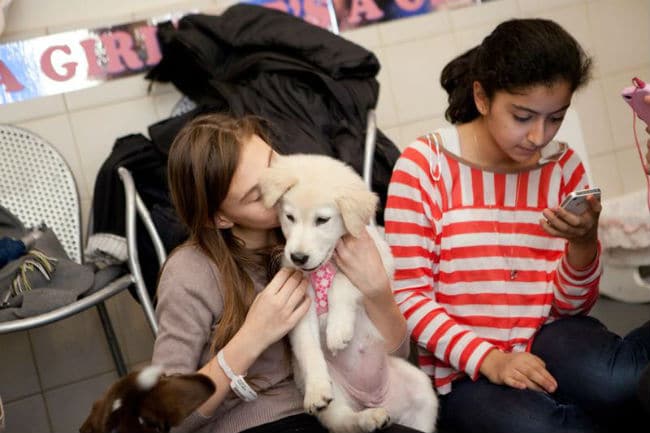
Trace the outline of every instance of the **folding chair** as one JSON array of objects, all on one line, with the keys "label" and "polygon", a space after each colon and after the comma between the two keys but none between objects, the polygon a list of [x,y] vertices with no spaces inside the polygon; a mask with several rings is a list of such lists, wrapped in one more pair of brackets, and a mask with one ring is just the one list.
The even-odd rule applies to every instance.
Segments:
[{"label": "folding chair", "polygon": [[[128,266],[133,277],[138,299],[150,299],[143,276],[138,255],[136,228],[136,214],[140,217],[153,242],[154,248],[161,268],[166,260],[166,250],[146,206],[137,191],[131,172],[125,167],[118,167],[118,174],[123,183],[125,189],[126,211],[126,236],[128,256]],[[182,115],[196,108],[196,104],[186,96],[182,96],[174,105],[170,113],[171,117]],[[152,302],[141,303],[154,334],[158,334]]]},{"label": "folding chair", "polygon": [[[7,125],[0,125],[0,204],[17,216],[25,226],[35,226],[44,222],[56,235],[70,259],[82,265],[80,202],[76,184],[70,168],[60,154],[45,140],[26,130]],[[120,173],[125,186],[127,201],[126,213],[128,232],[129,268],[132,272],[121,275],[98,290],[69,304],[36,316],[0,322],[0,334],[26,330],[52,323],[96,306],[119,374],[126,375],[126,369],[104,301],[135,283],[138,297],[154,335],[157,331],[152,304],[140,275],[137,254],[134,244],[136,211],[142,218],[156,246],[162,245],[150,219],[147,211],[135,191],[130,174]],[[156,248],[160,264],[165,260],[164,248]]]},{"label": "folding chair", "polygon": [[[120,166],[117,170],[124,187],[125,195],[126,223],[126,241],[128,256],[127,262],[136,290],[136,295],[143,309],[154,335],[158,332],[153,305],[150,298],[140,264],[138,251],[136,215],[140,217],[152,241],[158,261],[158,265],[162,267],[166,259],[166,250],[149,212],[139,194],[131,173],[126,167]],[[196,108],[196,104],[187,97],[183,95],[175,104],[170,113],[172,117],[184,114]]]}]

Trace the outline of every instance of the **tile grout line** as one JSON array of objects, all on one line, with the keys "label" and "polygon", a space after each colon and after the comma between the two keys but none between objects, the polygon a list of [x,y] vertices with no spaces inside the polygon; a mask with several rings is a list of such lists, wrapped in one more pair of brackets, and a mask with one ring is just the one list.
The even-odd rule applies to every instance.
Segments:
[{"label": "tile grout line", "polygon": [[27,336],[30,347],[30,351],[32,358],[32,362],[34,363],[35,371],[36,376],[40,391],[38,394],[43,405],[46,415],[49,430],[53,433],[53,425],[49,410],[45,398],[42,380],[35,354],[34,345],[31,337],[31,333],[28,329]]}]

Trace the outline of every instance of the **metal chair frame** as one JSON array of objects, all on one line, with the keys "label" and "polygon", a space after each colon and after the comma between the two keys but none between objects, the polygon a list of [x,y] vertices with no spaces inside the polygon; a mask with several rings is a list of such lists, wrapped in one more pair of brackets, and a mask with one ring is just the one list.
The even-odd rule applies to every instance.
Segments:
[{"label": "metal chair frame", "polygon": [[[138,298],[143,308],[147,320],[155,336],[157,329],[153,307],[144,283],[140,269],[135,241],[136,229],[136,215],[139,215],[153,240],[159,263],[164,263],[166,256],[162,242],[151,220],[149,213],[135,189],[131,175],[125,168],[118,168],[119,175],[124,185],[126,198],[126,219],[129,274],[122,275],[94,293],[69,304],[39,315],[26,318],[0,322],[0,334],[22,331],[46,325],[74,315],[93,306],[97,308],[119,376],[126,374],[126,367],[104,301],[135,283]],[[83,260],[81,248],[81,223],[79,199],[76,183],[69,166],[63,157],[45,140],[31,132],[14,126],[0,125],[0,143],[3,135],[18,137],[19,144],[11,143],[27,148],[28,152],[46,152],[49,165],[54,163],[55,177],[59,175],[60,187],[66,187],[75,209],[66,216],[72,218],[74,233],[61,233],[72,230],[60,226],[51,212],[56,204],[43,202],[36,213],[26,209],[16,200],[12,200],[8,187],[0,185],[0,192],[6,187],[5,194],[0,194],[0,203],[14,213],[27,225],[34,225],[44,221],[53,229],[71,259],[81,264]],[[11,164],[11,158],[18,159],[14,154],[15,150],[7,147],[8,142],[0,145],[0,166]],[[33,199],[45,198],[34,194]],[[64,199],[60,199],[57,205],[61,206]],[[40,182],[52,182],[51,178]],[[70,202],[63,205],[71,206]],[[0,174],[8,173],[3,170]]]}]

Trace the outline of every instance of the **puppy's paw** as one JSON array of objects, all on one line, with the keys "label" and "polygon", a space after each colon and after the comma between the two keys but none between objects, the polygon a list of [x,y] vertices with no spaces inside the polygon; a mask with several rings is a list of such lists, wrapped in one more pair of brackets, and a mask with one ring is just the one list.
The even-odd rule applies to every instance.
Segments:
[{"label": "puppy's paw", "polygon": [[335,322],[328,322],[326,333],[327,347],[334,355],[339,351],[344,350],[349,344],[353,337],[354,327],[352,323],[341,321]]},{"label": "puppy's paw", "polygon": [[390,423],[390,417],[386,409],[380,407],[378,408],[374,408],[366,409],[358,413],[358,422],[360,429],[364,432],[371,432],[378,429],[386,428]]},{"label": "puppy's paw", "polygon": [[321,379],[323,380],[317,380],[311,381],[305,384],[304,408],[307,413],[314,415],[326,408],[332,400],[333,398],[332,386],[329,380]]}]

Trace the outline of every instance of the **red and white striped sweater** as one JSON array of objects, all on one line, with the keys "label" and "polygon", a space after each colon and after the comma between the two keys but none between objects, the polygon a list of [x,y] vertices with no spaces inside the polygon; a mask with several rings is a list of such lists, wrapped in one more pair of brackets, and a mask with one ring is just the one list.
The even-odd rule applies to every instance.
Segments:
[{"label": "red and white striped sweater", "polygon": [[[452,380],[464,374],[477,379],[481,363],[487,353],[496,346],[505,351],[528,351],[537,330],[557,317],[588,312],[597,298],[601,270],[599,256],[586,269],[573,269],[565,259],[566,240],[547,235],[539,225],[542,209],[556,207],[569,192],[587,186],[585,170],[577,154],[565,147],[552,158],[527,171],[504,173],[492,172],[470,165],[444,149],[437,151],[428,138],[420,138],[403,152],[393,171],[385,214],[385,230],[396,264],[394,293],[407,322],[412,339],[418,343],[420,367],[431,377],[439,394],[450,393]],[[453,128],[439,131],[446,141],[458,136]],[[559,148],[559,143],[548,144],[546,149]]]}]

